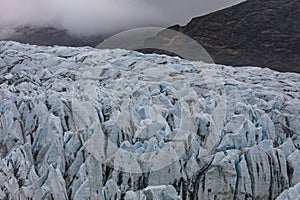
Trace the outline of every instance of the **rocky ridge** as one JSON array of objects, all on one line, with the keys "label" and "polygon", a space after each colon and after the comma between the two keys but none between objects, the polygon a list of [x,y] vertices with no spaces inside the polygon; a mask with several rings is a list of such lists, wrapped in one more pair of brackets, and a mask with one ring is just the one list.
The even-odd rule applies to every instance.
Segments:
[{"label": "rocky ridge", "polygon": [[28,26],[19,26],[11,29],[12,33],[6,36],[0,36],[0,40],[11,41],[15,41],[23,43],[26,43],[34,45],[42,45],[51,46],[55,45],[80,47],[81,46],[91,46],[95,47],[106,38],[102,35],[97,34],[91,35],[83,35],[71,33],[65,29],[59,27],[47,26],[32,26],[26,25]]},{"label": "rocky ridge", "polygon": [[298,162],[300,155],[300,75],[292,73],[281,73],[266,69],[252,67],[236,68],[200,62],[193,62],[161,55],[147,55],[131,51],[119,50],[99,50],[91,48],[49,47],[30,46],[14,42],[0,42],[0,199],[162,199],[284,199],[288,196],[299,198],[298,186],[300,181],[300,166]]},{"label": "rocky ridge", "polygon": [[170,29],[176,30],[188,35],[197,41],[207,50],[215,62],[225,65],[236,66],[254,66],[267,67],[277,71],[288,72],[300,72],[300,54],[300,5],[298,0],[271,0],[267,1],[259,0],[247,0],[237,5],[203,16],[193,18],[187,25],[183,26],[178,25],[170,27]]}]

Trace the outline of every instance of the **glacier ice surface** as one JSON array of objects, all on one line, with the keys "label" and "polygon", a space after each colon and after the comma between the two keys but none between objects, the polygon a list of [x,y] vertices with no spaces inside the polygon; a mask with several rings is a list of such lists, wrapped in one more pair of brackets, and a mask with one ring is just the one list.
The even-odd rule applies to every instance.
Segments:
[{"label": "glacier ice surface", "polygon": [[31,46],[14,42],[0,42],[0,199],[162,199],[299,199],[300,155],[300,74],[282,73],[256,67],[237,68],[200,62],[193,62],[161,55],[147,55],[127,50],[100,50],[87,47],[80,48]]}]

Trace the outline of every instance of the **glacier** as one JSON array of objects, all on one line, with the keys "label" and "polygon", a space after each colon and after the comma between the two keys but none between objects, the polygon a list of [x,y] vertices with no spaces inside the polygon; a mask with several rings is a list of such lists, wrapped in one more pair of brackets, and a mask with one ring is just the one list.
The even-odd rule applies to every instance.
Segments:
[{"label": "glacier", "polygon": [[234,67],[183,60],[179,58],[153,54],[149,55],[120,49],[108,50],[101,50],[88,47],[47,47],[28,45],[10,41],[0,43],[0,199],[98,199],[102,200],[121,199],[131,200],[146,199],[278,199],[293,199],[300,198],[299,182],[300,176],[300,75],[295,73],[280,73],[266,68],[250,67]]}]

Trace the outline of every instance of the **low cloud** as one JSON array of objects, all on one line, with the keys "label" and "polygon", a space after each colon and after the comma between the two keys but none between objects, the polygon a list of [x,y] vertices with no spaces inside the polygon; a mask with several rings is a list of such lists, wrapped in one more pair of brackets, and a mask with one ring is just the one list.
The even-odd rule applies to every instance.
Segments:
[{"label": "low cloud", "polygon": [[241,2],[241,0],[152,0],[0,0],[0,35],[10,35],[15,27],[28,25],[33,26],[52,26],[66,29],[71,33],[84,35],[99,34],[106,34],[135,27],[148,26],[167,26],[178,23],[183,24],[189,21],[191,17],[204,14],[236,3]]}]

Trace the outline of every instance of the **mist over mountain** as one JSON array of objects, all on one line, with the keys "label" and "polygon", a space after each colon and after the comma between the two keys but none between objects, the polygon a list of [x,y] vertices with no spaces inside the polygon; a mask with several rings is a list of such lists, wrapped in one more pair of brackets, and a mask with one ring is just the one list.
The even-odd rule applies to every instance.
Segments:
[{"label": "mist over mountain", "polygon": [[74,34],[83,36],[98,35],[105,35],[136,27],[147,26],[161,26],[166,27],[175,24],[186,24],[193,16],[205,14],[240,2],[243,0],[188,0],[184,1],[178,0],[166,0],[162,1],[154,0],[116,0],[112,1],[108,0],[46,0],[42,1],[30,0],[22,1],[24,0],[0,0],[0,39],[11,35],[15,32],[15,28],[27,26],[32,27],[51,27],[59,29],[67,30],[69,34]]}]

